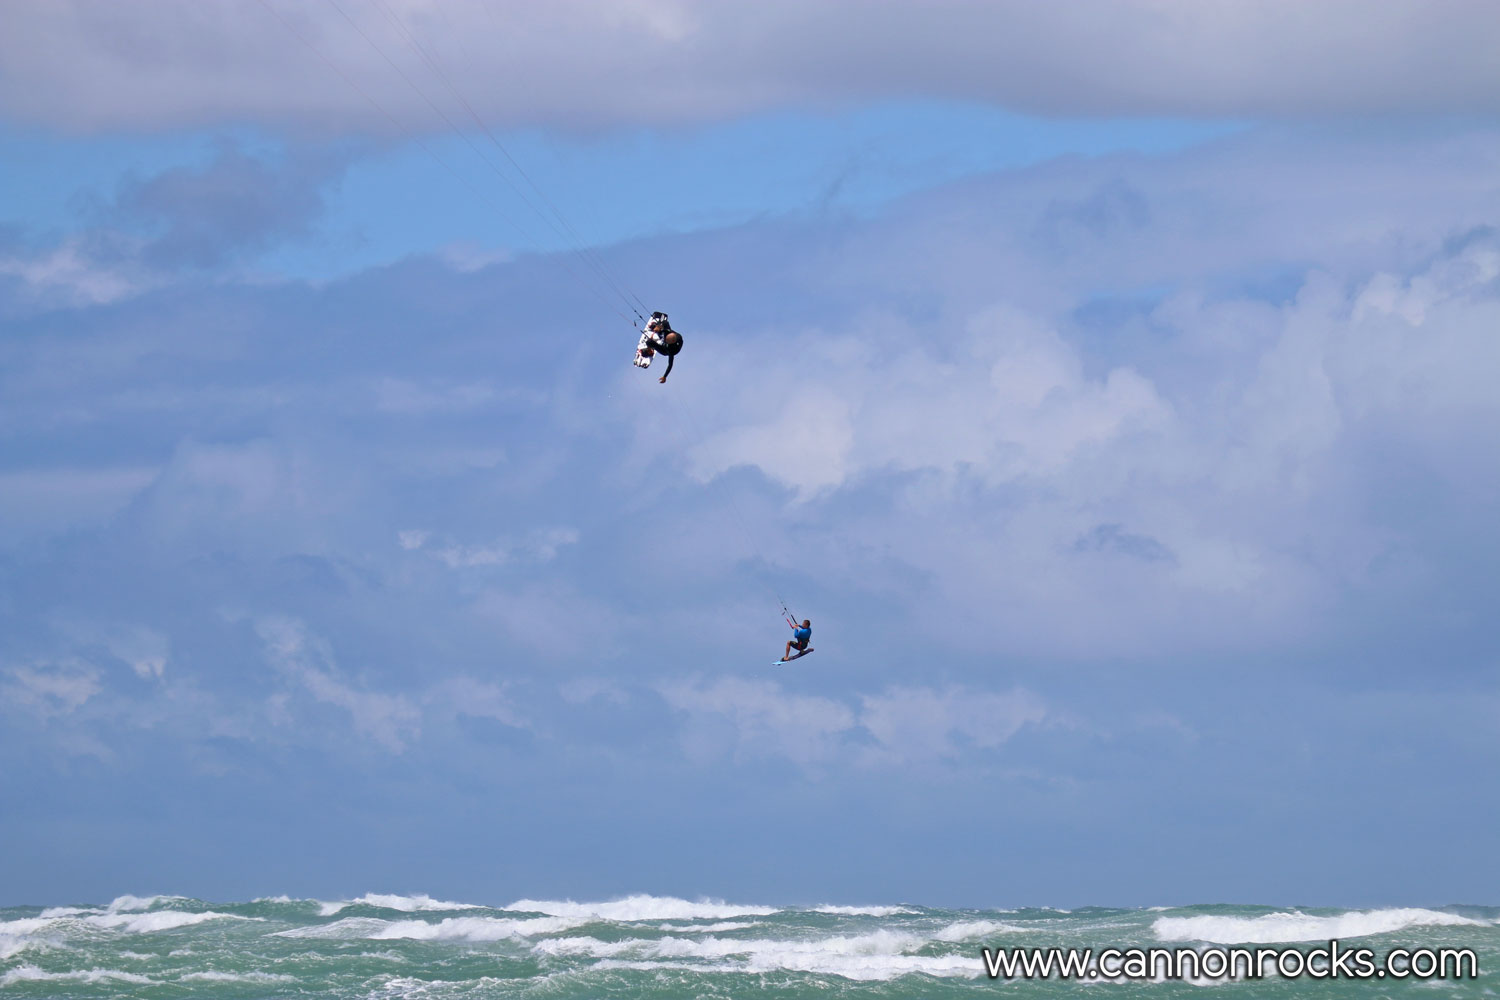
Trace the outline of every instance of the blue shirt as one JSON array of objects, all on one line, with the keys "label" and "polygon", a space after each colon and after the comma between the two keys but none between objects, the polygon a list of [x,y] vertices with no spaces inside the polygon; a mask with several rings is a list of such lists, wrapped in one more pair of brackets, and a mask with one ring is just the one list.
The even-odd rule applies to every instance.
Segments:
[{"label": "blue shirt", "polygon": [[805,642],[810,640],[811,632],[810,628],[804,628],[800,627],[794,630],[794,639],[800,642]]}]

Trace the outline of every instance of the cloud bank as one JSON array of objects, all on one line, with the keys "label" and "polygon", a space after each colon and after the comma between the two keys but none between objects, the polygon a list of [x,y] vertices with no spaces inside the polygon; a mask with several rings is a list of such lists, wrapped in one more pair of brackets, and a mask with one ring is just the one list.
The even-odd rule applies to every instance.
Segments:
[{"label": "cloud bank", "polygon": [[24,121],[79,130],[200,126],[245,121],[339,131],[384,132],[393,129],[446,130],[428,98],[467,128],[467,111],[448,92],[450,82],[488,120],[501,126],[666,127],[718,121],[769,110],[823,108],[911,97],[990,103],[1042,115],[1274,118],[1345,114],[1494,113],[1500,81],[1493,53],[1500,31],[1500,12],[1480,0],[1297,3],[1292,0],[1206,4],[1169,0],[1044,5],[953,0],[922,4],[817,3],[696,4],[673,0],[603,3],[353,2],[336,9],[244,1],[207,5],[176,0],[120,5],[69,2],[12,4],[0,52],[6,80],[0,113]]}]

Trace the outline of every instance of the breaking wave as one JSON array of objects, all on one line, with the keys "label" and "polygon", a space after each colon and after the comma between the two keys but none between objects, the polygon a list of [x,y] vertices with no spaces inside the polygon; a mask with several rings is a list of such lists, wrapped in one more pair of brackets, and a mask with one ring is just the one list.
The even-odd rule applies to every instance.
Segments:
[{"label": "breaking wave", "polygon": [[320,916],[332,916],[351,906],[360,905],[409,912],[448,911],[486,908],[481,905],[438,900],[424,894],[408,896],[368,893],[355,899],[335,902],[320,902]]},{"label": "breaking wave", "polygon": [[541,913],[556,916],[622,922],[669,920],[721,919],[749,916],[767,916],[780,912],[776,907],[729,904],[722,901],[708,900],[694,902],[672,897],[661,897],[639,894],[610,902],[592,903],[523,899],[512,903],[502,909],[513,911]]},{"label": "breaking wave", "polygon": [[1361,937],[1390,933],[1419,926],[1486,926],[1485,922],[1439,911],[1417,908],[1394,908],[1365,911],[1352,911],[1335,915],[1319,916],[1293,911],[1272,913],[1251,917],[1208,915],[1158,918],[1151,928],[1161,941],[1200,941],[1223,944],[1246,943],[1285,943]]}]

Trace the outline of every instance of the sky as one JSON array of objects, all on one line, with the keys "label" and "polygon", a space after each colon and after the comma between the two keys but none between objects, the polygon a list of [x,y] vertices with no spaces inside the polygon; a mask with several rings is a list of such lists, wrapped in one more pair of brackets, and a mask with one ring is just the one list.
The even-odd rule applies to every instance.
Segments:
[{"label": "sky", "polygon": [[[428,0],[23,2],[0,43],[0,777],[0,904],[54,904],[162,892],[216,899],[412,892],[476,902],[649,893],[756,903],[899,903],[982,907],[1244,903],[1358,906],[1499,902],[1500,660],[1496,641],[1500,482],[1500,10],[1487,3],[941,3],[433,2]],[[686,342],[667,385],[631,366],[636,310],[667,310]],[[783,606],[813,621],[815,656],[783,667]]]}]

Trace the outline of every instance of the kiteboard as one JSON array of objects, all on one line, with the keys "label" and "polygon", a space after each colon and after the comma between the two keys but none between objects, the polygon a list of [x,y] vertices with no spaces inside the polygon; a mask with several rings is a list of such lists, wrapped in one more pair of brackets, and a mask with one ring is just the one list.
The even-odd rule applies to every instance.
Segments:
[{"label": "kiteboard", "polygon": [[800,658],[813,652],[815,648],[809,647],[808,649],[800,651],[785,660],[781,660],[773,661],[773,665],[779,665],[792,662]]},{"label": "kiteboard", "polygon": [[648,347],[650,339],[650,333],[646,331],[642,331],[636,354],[633,362],[635,366],[642,368],[650,368],[653,354],[647,354],[643,353]]}]

